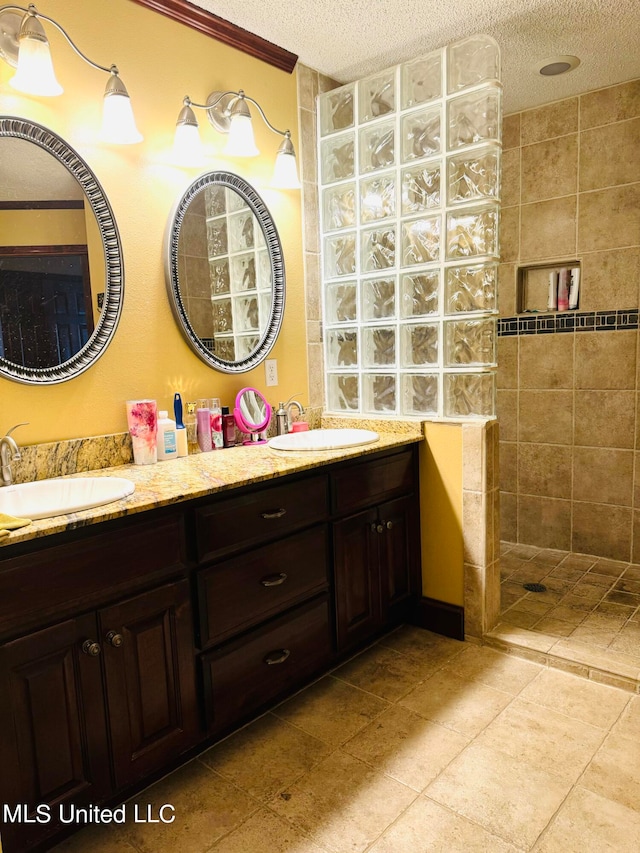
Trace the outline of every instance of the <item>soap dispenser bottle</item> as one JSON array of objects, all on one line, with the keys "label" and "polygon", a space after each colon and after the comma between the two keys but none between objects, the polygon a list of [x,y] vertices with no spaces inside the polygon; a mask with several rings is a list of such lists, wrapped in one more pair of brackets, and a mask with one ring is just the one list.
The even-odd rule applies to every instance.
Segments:
[{"label": "soap dispenser bottle", "polygon": [[276,414],[276,423],[277,435],[284,435],[288,433],[288,417],[284,402],[280,401]]}]

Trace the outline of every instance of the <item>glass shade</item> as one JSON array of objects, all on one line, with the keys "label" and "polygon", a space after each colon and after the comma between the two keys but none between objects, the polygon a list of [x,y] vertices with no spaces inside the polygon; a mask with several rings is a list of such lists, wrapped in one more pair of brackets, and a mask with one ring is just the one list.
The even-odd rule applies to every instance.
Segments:
[{"label": "glass shade", "polygon": [[136,126],[129,96],[124,94],[105,94],[103,105],[103,113],[100,139],[104,142],[116,144],[132,144],[142,141],[143,137]]},{"label": "glass shade", "polygon": [[202,165],[204,161],[202,145],[197,125],[189,124],[178,124],[176,127],[173,148],[173,160],[178,164],[184,166],[195,166]]},{"label": "glass shade", "polygon": [[27,94],[41,96],[54,96],[62,94],[63,89],[56,78],[51,58],[48,41],[22,36],[19,40],[18,64],[16,73],[9,82],[13,88]]},{"label": "glass shade", "polygon": [[231,156],[240,157],[251,157],[259,155],[259,151],[255,143],[251,117],[245,115],[237,114],[231,116],[230,123],[229,133],[224,153]]},{"label": "glass shade", "polygon": [[298,176],[296,159],[295,154],[279,151],[276,157],[271,186],[275,188],[286,189],[300,189],[301,185]]}]

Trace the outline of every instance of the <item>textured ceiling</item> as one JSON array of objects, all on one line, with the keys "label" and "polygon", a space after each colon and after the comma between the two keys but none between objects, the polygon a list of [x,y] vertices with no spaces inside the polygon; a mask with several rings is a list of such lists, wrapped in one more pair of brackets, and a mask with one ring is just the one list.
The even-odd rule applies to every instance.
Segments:
[{"label": "textured ceiling", "polygon": [[[298,55],[301,62],[345,83],[425,53],[466,36],[481,32],[493,36],[501,47],[502,55],[505,112],[515,112],[582,92],[640,77],[640,0],[429,0],[251,0],[239,4],[238,0],[195,0],[195,4]],[[539,68],[557,55],[578,55],[582,64],[572,72],[554,79],[539,76]]]}]

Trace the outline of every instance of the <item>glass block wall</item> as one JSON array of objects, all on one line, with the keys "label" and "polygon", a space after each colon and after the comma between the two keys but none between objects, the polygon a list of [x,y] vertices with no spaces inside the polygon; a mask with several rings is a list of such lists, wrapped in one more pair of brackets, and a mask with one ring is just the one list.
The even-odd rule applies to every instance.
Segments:
[{"label": "glass block wall", "polygon": [[474,36],[412,61],[318,96],[320,207],[327,408],[329,412],[487,418],[495,414],[495,341],[501,136],[500,50],[488,36]]}]

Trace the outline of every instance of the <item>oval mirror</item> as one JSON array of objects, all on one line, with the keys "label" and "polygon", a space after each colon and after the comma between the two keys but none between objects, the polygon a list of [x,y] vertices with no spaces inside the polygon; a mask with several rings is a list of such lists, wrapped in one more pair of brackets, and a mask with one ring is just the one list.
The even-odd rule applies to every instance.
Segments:
[{"label": "oval mirror", "polygon": [[0,115],[0,375],[28,384],[54,384],[68,380],[87,370],[104,351],[113,336],[121,313],[124,287],[122,249],[113,212],[99,182],[87,164],[61,137],[44,127],[23,119]]},{"label": "oval mirror", "polygon": [[189,345],[210,366],[227,373],[240,373],[252,369],[265,359],[275,342],[282,322],[285,298],[285,276],[282,250],[276,226],[263,200],[243,178],[231,173],[217,171],[204,174],[194,181],[179,199],[169,219],[165,240],[165,263],[166,281],[173,313]]}]

